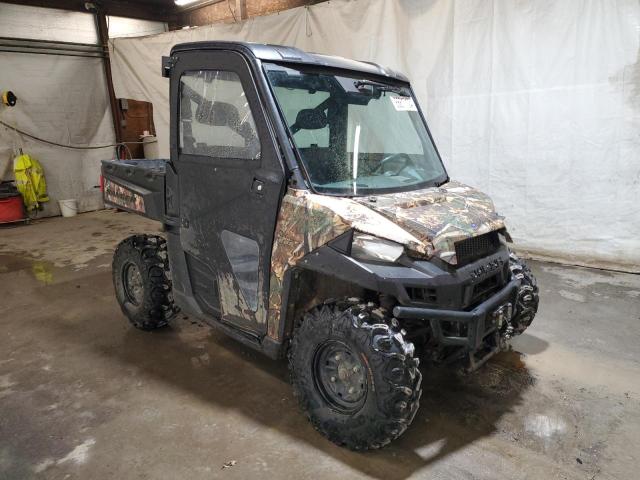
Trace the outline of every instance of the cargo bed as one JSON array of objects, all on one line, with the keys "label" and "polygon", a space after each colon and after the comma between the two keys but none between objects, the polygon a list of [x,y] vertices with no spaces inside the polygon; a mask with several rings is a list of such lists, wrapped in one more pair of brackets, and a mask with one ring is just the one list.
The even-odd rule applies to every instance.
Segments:
[{"label": "cargo bed", "polygon": [[103,190],[103,197],[106,206],[115,207],[127,211],[140,214],[155,220],[163,221],[165,216],[165,175],[167,159],[136,159],[134,160],[108,160],[102,161]]}]

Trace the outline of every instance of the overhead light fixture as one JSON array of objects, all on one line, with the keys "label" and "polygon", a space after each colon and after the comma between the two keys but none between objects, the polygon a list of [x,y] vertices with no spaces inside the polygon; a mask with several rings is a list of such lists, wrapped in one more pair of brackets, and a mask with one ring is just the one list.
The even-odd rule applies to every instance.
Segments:
[{"label": "overhead light fixture", "polygon": [[184,6],[189,5],[200,1],[202,0],[174,0],[174,3],[178,6]]}]

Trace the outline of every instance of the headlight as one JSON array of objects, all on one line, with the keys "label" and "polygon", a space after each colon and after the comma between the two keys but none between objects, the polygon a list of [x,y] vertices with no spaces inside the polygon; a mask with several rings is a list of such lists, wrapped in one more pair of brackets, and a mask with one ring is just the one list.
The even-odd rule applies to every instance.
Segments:
[{"label": "headlight", "polygon": [[366,234],[355,232],[353,236],[351,251],[351,256],[358,259],[368,261],[375,261],[394,262],[403,254],[404,248],[401,244]]}]

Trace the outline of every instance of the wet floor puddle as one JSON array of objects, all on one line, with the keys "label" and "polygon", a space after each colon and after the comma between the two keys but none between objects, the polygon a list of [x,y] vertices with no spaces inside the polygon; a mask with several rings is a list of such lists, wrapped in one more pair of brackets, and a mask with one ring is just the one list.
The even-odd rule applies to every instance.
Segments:
[{"label": "wet floor puddle", "polygon": [[39,282],[46,285],[53,283],[55,267],[51,262],[10,255],[0,254],[0,274],[9,274],[24,271],[28,272]]},{"label": "wet floor puddle", "polygon": [[0,275],[5,275],[9,277],[1,282],[9,284],[16,275],[22,275],[26,274],[34,279],[41,285],[51,285],[64,279],[69,279],[78,276],[78,271],[87,268],[87,271],[94,272],[110,266],[110,258],[106,262],[102,256],[98,256],[80,269],[70,261],[61,266],[57,265],[50,261],[36,258],[31,258],[28,254],[22,253],[4,253],[0,255]]}]

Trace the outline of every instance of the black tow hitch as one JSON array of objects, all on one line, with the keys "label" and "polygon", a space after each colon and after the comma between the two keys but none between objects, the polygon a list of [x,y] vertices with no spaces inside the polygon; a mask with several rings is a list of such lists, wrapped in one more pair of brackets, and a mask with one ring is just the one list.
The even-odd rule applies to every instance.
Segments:
[{"label": "black tow hitch", "polygon": [[[463,347],[463,351],[469,362],[468,371],[474,371],[502,349],[503,341],[510,337],[512,329],[509,323],[512,317],[520,280],[515,278],[493,296],[470,311],[445,310],[428,308],[397,306],[393,309],[394,316],[399,319],[422,319],[430,322],[430,326],[436,342],[441,345]],[[505,323],[508,327],[503,330]],[[501,339],[501,332],[505,333]]]}]

